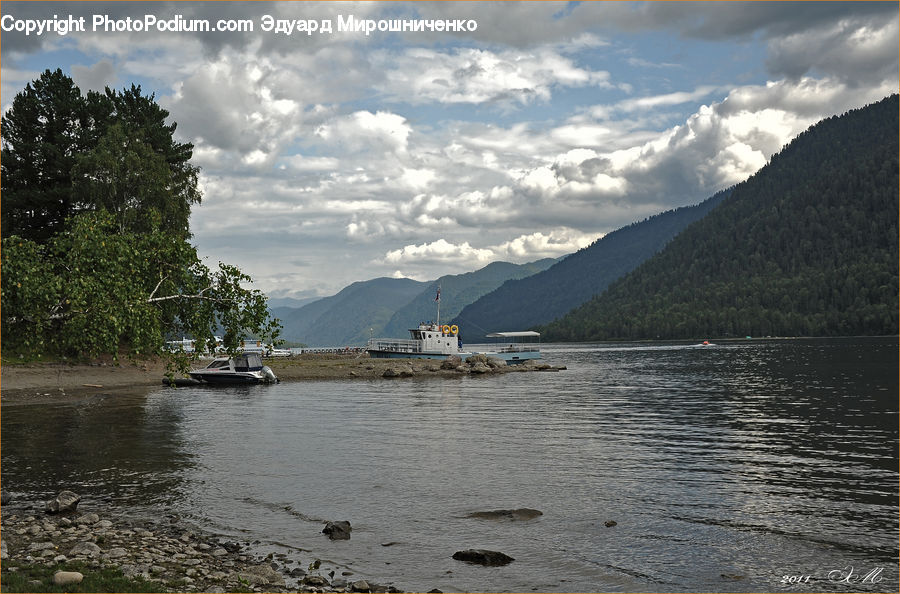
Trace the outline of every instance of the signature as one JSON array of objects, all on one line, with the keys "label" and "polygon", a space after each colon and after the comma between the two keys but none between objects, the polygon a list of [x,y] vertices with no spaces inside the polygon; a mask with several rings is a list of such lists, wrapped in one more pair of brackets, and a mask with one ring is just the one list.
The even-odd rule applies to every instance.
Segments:
[{"label": "signature", "polygon": [[[844,584],[879,584],[883,579],[884,567],[876,567],[867,571],[851,566],[847,566],[843,568],[831,570],[826,574],[825,579],[831,583]],[[799,573],[782,575],[779,582],[783,585],[805,584],[818,579],[823,579],[815,577],[811,574],[805,574]]]}]

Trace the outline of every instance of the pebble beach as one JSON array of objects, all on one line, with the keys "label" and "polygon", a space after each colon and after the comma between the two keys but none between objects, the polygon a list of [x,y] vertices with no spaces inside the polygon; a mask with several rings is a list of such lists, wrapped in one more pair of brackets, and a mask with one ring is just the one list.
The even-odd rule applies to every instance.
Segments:
[{"label": "pebble beach", "polygon": [[[399,592],[392,584],[374,584],[347,570],[334,566],[303,551],[285,552],[273,551],[266,555],[252,553],[253,543],[228,540],[199,531],[176,518],[164,517],[157,521],[125,519],[111,509],[103,509],[91,501],[87,509],[51,514],[34,505],[17,505],[13,498],[2,506],[2,572],[15,572],[25,565],[41,564],[53,568],[65,569],[70,562],[80,562],[81,571],[68,573],[83,574],[106,567],[118,568],[126,577],[144,579],[158,586],[159,591],[192,592],[262,591],[269,592]],[[47,590],[51,583],[32,583],[35,592]]]}]

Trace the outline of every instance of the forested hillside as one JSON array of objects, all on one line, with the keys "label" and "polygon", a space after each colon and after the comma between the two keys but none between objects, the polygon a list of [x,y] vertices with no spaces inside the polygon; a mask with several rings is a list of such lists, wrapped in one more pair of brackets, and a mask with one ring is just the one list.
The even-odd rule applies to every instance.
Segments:
[{"label": "forested hillside", "polygon": [[383,330],[383,337],[407,337],[407,330],[421,321],[434,320],[436,316],[436,298],[437,287],[441,286],[441,320],[450,320],[466,306],[474,302],[487,293],[494,290],[510,279],[518,279],[539,273],[554,264],[556,260],[550,258],[520,265],[504,262],[494,262],[477,271],[456,275],[447,275],[435,281],[411,302],[397,311]]},{"label": "forested hillside", "polygon": [[718,208],[680,234],[659,254],[611,286],[607,291],[543,329],[548,340],[582,340],[784,335],[788,336],[885,335],[898,334],[898,99],[894,95],[870,106],[819,122],[797,138],[751,178],[735,187],[732,193]]},{"label": "forested hillside", "polygon": [[565,258],[546,270],[520,280],[508,281],[494,291],[462,309],[452,323],[458,325],[465,341],[476,341],[489,332],[527,329],[550,321],[564,314],[602,291],[613,281],[633,269],[658,251],[686,226],[704,216],[727,195],[725,190],[697,205],[680,208],[658,214],[612,232],[585,248]]}]

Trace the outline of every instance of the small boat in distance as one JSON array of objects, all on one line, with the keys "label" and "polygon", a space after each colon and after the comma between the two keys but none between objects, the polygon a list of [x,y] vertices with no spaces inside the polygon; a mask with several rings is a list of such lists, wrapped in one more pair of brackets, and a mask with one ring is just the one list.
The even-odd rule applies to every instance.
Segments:
[{"label": "small boat in distance", "polygon": [[227,357],[216,357],[207,367],[200,369],[194,369],[189,372],[190,378],[213,384],[244,384],[277,383],[278,379],[269,367],[263,365],[260,355],[256,353],[244,353],[231,358]]},{"label": "small boat in distance", "polygon": [[503,339],[503,342],[508,342],[508,346],[501,347],[496,352],[487,354],[504,360],[509,364],[517,364],[522,363],[528,360],[536,360],[541,358],[539,343],[540,333],[533,331],[514,331],[510,332],[497,332],[489,334],[485,337],[493,339]]}]

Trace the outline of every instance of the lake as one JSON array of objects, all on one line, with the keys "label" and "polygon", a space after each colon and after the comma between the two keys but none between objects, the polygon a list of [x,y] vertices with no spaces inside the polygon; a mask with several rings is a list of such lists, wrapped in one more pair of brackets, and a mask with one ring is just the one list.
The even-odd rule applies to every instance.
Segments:
[{"label": "lake", "polygon": [[[74,402],[2,408],[2,484],[21,501],[44,501],[65,487],[83,494],[82,508],[101,502],[130,515],[177,516],[230,539],[259,540],[259,552],[284,551],[304,565],[318,557],[351,570],[356,575],[411,591],[562,592],[823,591],[898,592],[898,340],[894,338],[733,341],[709,346],[680,343],[610,343],[543,346],[544,360],[567,370],[453,378],[301,382],[241,388],[161,388],[145,395],[99,396]],[[453,552],[470,548],[498,549],[516,559],[508,566],[486,568],[452,560]],[[475,511],[534,508],[544,515],[520,521],[466,517]],[[330,541],[321,532],[324,520],[350,520],[353,529],[350,541]]]}]

